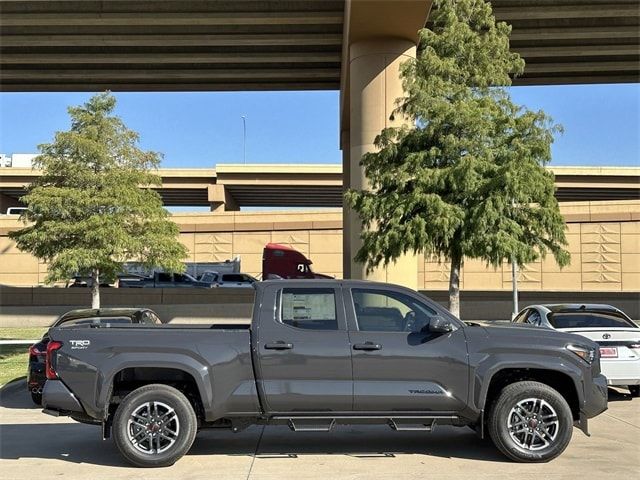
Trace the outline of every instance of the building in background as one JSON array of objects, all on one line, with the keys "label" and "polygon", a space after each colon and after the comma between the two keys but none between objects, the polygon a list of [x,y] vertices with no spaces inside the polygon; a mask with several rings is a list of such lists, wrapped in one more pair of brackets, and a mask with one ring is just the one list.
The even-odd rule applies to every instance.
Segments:
[{"label": "building in background", "polygon": [[[344,228],[342,207],[343,173],[340,165],[221,165],[214,169],[161,169],[162,184],[159,191],[167,207],[208,207],[210,212],[174,213],[172,218],[180,227],[180,238],[189,250],[189,263],[221,262],[240,256],[243,271],[258,277],[261,271],[262,251],[267,242],[289,245],[312,260],[314,271],[341,278],[345,275],[343,257]],[[640,167],[554,167],[558,197],[567,225],[572,264],[560,271],[552,257],[520,267],[520,290],[534,292],[601,293],[604,302],[608,292],[640,292]],[[47,267],[30,255],[19,251],[8,237],[8,232],[21,226],[18,216],[0,216],[0,284],[30,286],[43,284]],[[509,292],[511,288],[511,269],[509,264],[495,270],[476,260],[467,260],[462,270],[461,287],[465,292],[478,291]],[[406,279],[420,290],[445,291],[448,287],[449,264],[418,255],[413,278]],[[0,196],[7,205],[18,205],[25,186],[39,173],[29,168],[11,167],[0,170]]]},{"label": "building in background", "polygon": [[[341,210],[343,189],[367,185],[359,159],[374,148],[374,138],[383,128],[401,121],[388,119],[396,98],[403,94],[399,68],[403,61],[416,55],[417,31],[428,22],[431,0],[353,0],[242,2],[188,2],[173,0],[138,2],[36,2],[17,0],[3,4],[3,18],[9,26],[0,31],[0,88],[6,92],[117,91],[340,90],[340,146],[343,153],[343,169],[323,165],[321,173],[304,166],[255,167],[242,170],[232,166],[210,170],[163,171],[161,194],[167,206],[209,206],[213,213],[173,216],[194,259],[242,256],[245,271],[258,273],[262,246],[269,241],[290,244],[310,257],[319,272],[400,283],[415,288],[440,288],[446,285],[448,266],[410,254],[388,268],[369,273],[352,260],[360,244],[360,224],[351,212]],[[491,0],[496,18],[512,24],[511,47],[525,58],[528,66],[516,85],[637,82],[640,12],[635,1],[588,1],[588,8],[574,0],[538,1]],[[521,288],[578,292],[622,292],[639,292],[640,242],[638,192],[638,174],[604,166],[600,172],[567,169],[558,177],[558,196],[568,224],[572,265],[561,272],[547,261],[523,267],[521,274]],[[40,284],[46,266],[15,250],[5,234],[19,225],[15,218],[1,218],[0,223],[0,283]],[[502,291],[509,287],[505,269],[494,271],[469,260],[463,269],[462,286],[464,290]],[[30,168],[21,172],[11,168],[0,170],[0,212],[19,204],[17,199],[30,179]],[[337,208],[329,212],[262,213],[242,211],[245,206]],[[602,189],[591,181],[597,177],[603,181]]]}]

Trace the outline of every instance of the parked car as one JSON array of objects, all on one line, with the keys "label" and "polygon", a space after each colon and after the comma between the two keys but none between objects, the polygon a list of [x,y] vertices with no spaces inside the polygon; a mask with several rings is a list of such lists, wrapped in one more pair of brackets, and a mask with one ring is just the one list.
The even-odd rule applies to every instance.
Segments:
[{"label": "parked car", "polygon": [[120,275],[118,282],[119,288],[192,288],[205,287],[192,276],[187,274],[158,272],[154,272],[151,276],[146,277],[142,277],[135,275]]},{"label": "parked car", "polygon": [[[90,288],[93,283],[93,279],[89,276],[83,276],[77,275],[68,280],[65,288]],[[109,288],[113,285],[108,279],[101,279],[100,284],[100,288]]]},{"label": "parked car", "polygon": [[258,281],[257,279],[248,274],[238,273],[225,273],[221,274],[214,271],[207,271],[198,280],[202,285],[211,288],[253,288],[253,284]]},{"label": "parked car", "polygon": [[135,466],[156,467],[172,465],[190,449],[199,428],[227,428],[237,432],[253,424],[285,424],[295,431],[329,431],[337,424],[378,423],[396,430],[431,430],[437,425],[471,426],[482,437],[488,434],[499,450],[512,460],[523,462],[545,462],[560,455],[569,444],[575,423],[586,433],[588,420],[607,409],[607,381],[601,373],[597,344],[584,337],[522,325],[488,326],[465,324],[431,300],[408,288],[372,282],[303,279],[257,282],[251,325],[165,325],[154,327],[153,336],[146,325],[89,328],[85,325],[51,329],[47,354],[47,380],[43,393],[44,413],[70,416],[78,421],[101,424],[104,438],[113,434],[117,449]]},{"label": "parked car", "polygon": [[27,207],[11,207],[6,210],[6,215],[20,215],[25,211],[27,210]]},{"label": "parked car", "polygon": [[[51,328],[64,327],[79,325],[97,325],[138,324],[153,325],[162,323],[157,314],[152,310],[145,308],[104,308],[97,310],[92,309],[72,310],[62,315],[55,321]],[[42,389],[46,380],[45,361],[47,345],[50,341],[48,332],[43,335],[42,340],[29,347],[29,353],[27,386],[34,404],[40,405],[42,398]]]},{"label": "parked car", "polygon": [[536,326],[550,328],[569,333],[574,333],[588,338],[596,342],[599,346],[603,374],[606,376],[609,385],[627,387],[634,398],[640,396],[640,328],[622,311],[610,305],[594,304],[549,304],[547,305],[533,305],[523,309],[512,321],[516,323],[525,323]]}]

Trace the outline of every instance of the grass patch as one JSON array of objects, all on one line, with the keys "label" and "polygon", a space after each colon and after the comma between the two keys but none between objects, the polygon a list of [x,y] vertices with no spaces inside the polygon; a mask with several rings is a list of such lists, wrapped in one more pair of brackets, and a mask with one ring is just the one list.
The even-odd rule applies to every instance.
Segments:
[{"label": "grass patch", "polygon": [[0,385],[3,385],[17,378],[27,375],[28,353],[29,345],[0,345]]},{"label": "grass patch", "polygon": [[[23,344],[21,345],[0,345],[0,385],[3,385],[17,378],[27,375],[28,355],[28,351],[29,345]],[[14,328],[2,327],[0,330],[0,340],[39,340],[47,329],[42,327],[22,328]]]},{"label": "grass patch", "polygon": [[0,327],[0,340],[26,340],[28,339],[39,340],[48,329],[47,327],[14,328],[6,327]]}]

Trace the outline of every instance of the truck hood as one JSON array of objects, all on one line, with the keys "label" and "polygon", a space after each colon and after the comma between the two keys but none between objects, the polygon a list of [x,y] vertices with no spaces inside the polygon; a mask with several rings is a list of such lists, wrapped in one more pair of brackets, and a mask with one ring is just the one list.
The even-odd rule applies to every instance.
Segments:
[{"label": "truck hood", "polygon": [[522,344],[523,348],[537,344],[546,344],[565,345],[569,343],[577,343],[597,349],[597,344],[589,339],[582,336],[547,328],[538,327],[525,324],[506,322],[505,323],[487,324],[483,325],[477,324],[470,325],[467,329],[482,329],[487,338],[512,342]]}]

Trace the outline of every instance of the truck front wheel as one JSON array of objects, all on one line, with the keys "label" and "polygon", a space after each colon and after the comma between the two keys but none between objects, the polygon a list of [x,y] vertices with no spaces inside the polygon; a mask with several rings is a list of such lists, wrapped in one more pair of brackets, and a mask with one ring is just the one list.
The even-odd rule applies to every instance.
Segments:
[{"label": "truck front wheel", "polygon": [[566,449],[572,436],[573,424],[572,412],[567,402],[557,391],[545,384],[532,381],[523,381],[508,385],[500,393],[491,406],[488,418],[488,430],[491,438],[498,449],[510,459],[519,462],[547,462],[558,456]]},{"label": "truck front wheel", "polygon": [[117,409],[113,421],[113,434],[116,445],[124,457],[132,464],[139,467],[161,467],[170,466],[187,453],[194,441],[197,431],[197,419],[193,408],[188,400],[181,392],[170,386],[159,384],[154,384],[141,387],[127,395]]}]

